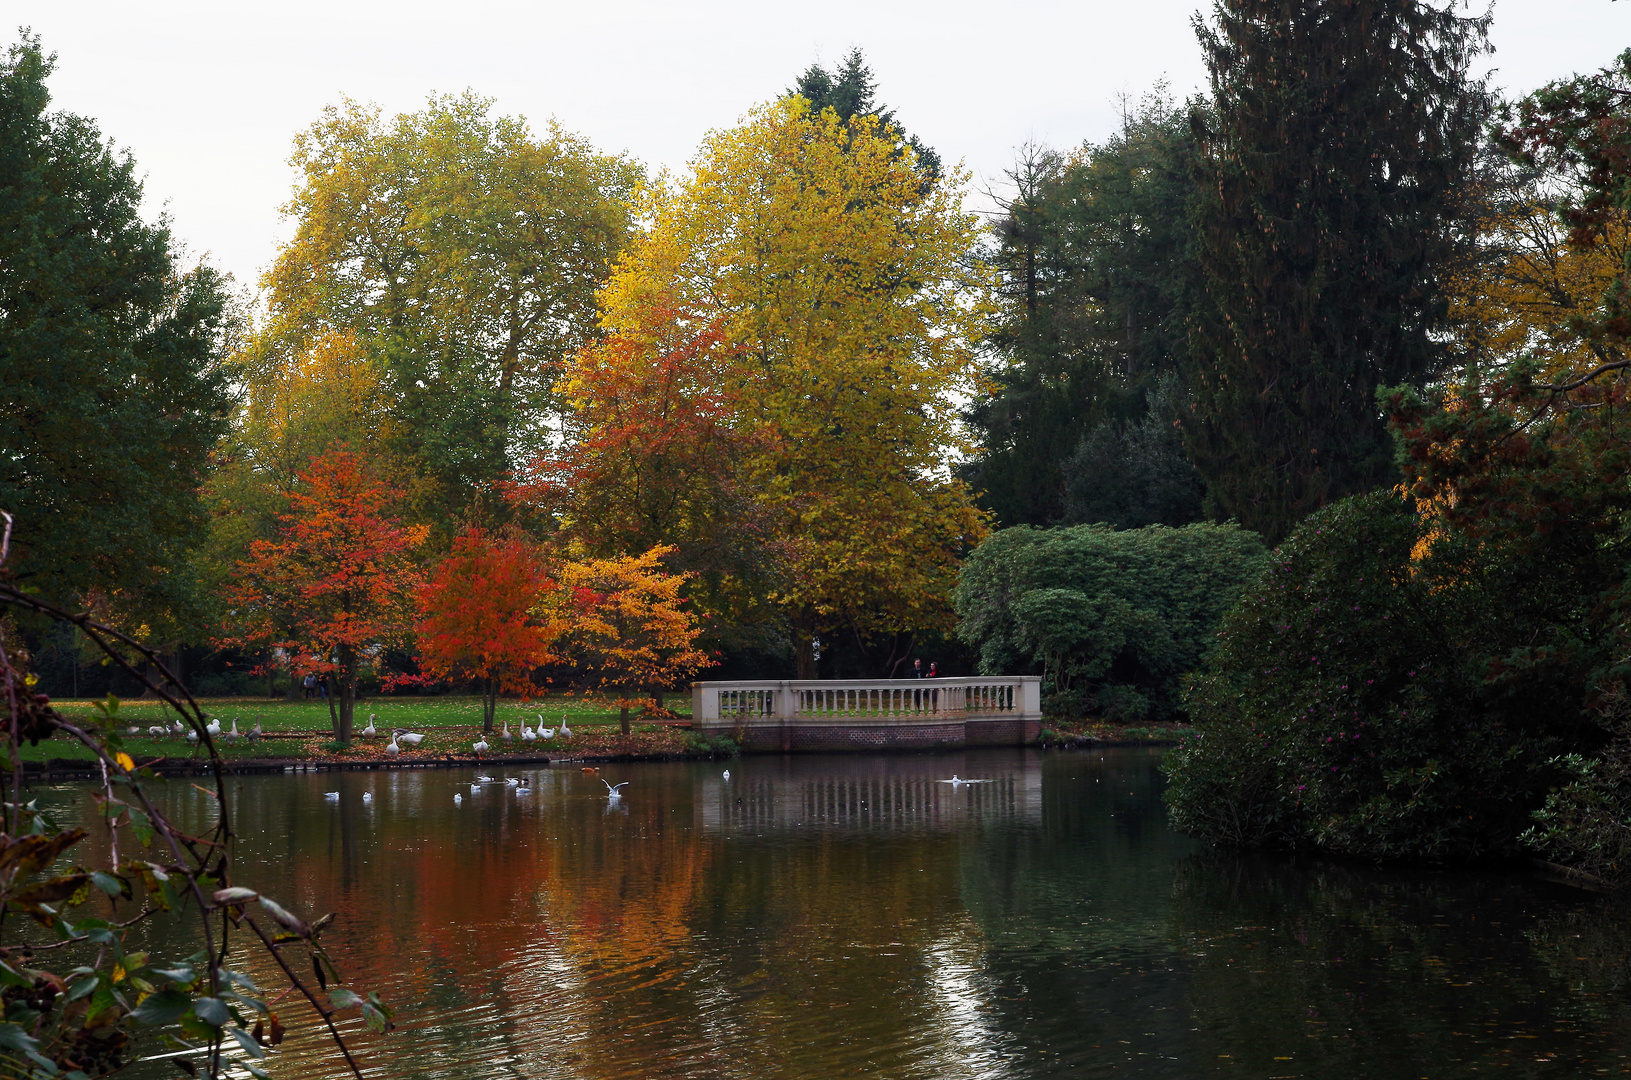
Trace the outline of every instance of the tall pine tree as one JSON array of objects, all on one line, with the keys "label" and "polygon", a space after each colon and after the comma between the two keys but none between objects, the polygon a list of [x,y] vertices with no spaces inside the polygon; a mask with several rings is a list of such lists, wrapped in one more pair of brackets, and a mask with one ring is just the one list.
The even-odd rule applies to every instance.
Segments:
[{"label": "tall pine tree", "polygon": [[1098,423],[1136,422],[1145,410],[1143,387],[1153,376],[1185,367],[1187,291],[1192,278],[1186,208],[1190,198],[1190,143],[1186,116],[1159,87],[1126,112],[1121,131],[1101,144],[1086,144],[1068,155],[1032,146],[1023,147],[1009,177],[1015,191],[993,228],[992,260],[1001,275],[1002,308],[992,344],[1001,361],[992,373],[1000,391],[970,408],[969,421],[982,435],[983,452],[965,468],[965,475],[1003,525],[1056,523],[1066,512],[1064,467],[1085,434]]},{"label": "tall pine tree", "polygon": [[1490,16],[1462,17],[1415,0],[1219,0],[1213,28],[1196,22],[1215,93],[1211,112],[1193,118],[1198,142],[1197,254],[1204,290],[1190,324],[1192,408],[1185,421],[1188,452],[1206,479],[1213,514],[1233,517],[1276,542],[1304,515],[1331,500],[1384,483],[1393,475],[1389,442],[1375,395],[1379,385],[1422,381],[1441,364],[1442,278],[1465,238],[1464,204],[1488,97],[1482,83],[1468,78],[1469,61],[1484,49]]}]

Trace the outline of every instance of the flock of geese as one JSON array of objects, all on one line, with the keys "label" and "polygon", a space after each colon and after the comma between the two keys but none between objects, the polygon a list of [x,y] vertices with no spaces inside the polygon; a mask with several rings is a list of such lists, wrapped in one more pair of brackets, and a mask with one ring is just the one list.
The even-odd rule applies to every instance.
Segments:
[{"label": "flock of geese", "polygon": [[[520,736],[522,743],[571,739],[573,733],[564,714],[558,728],[546,728],[543,716],[539,714],[536,730],[523,721]],[[230,745],[246,738],[250,743],[258,742],[264,735],[258,719],[251,731],[240,733],[236,717],[232,719],[230,729],[223,729],[218,718],[212,718],[204,729],[214,739],[221,739]],[[200,740],[197,731],[178,720],[172,723],[148,726],[146,734],[153,738],[182,737],[194,745]],[[403,748],[414,749],[423,741],[424,734],[401,729],[391,729],[391,740],[383,749],[388,756],[397,757]],[[357,733],[365,740],[374,740],[380,733],[376,726],[377,714],[370,714],[368,724]],[[515,738],[506,719],[500,738],[506,747],[513,745]],[[478,756],[486,753],[491,747],[484,735],[471,745]],[[127,729],[130,735],[141,735],[141,727],[132,726]]]},{"label": "flock of geese", "polygon": [[[223,729],[219,719],[212,718],[204,729],[214,739],[220,739],[229,743],[235,743],[241,739],[246,739],[251,743],[259,741],[264,735],[259,720],[249,732],[239,732],[237,718],[232,719],[230,729]],[[149,726],[146,730],[147,735],[154,738],[176,737],[185,738],[188,743],[196,744],[199,740],[198,732],[182,721],[178,720],[170,723]],[[131,726],[126,730],[129,735],[141,735],[141,727]]]}]

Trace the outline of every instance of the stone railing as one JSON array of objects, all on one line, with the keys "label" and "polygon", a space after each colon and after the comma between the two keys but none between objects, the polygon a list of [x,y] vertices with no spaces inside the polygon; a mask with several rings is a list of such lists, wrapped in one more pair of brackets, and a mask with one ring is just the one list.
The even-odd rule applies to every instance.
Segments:
[{"label": "stone railing", "polygon": [[[950,733],[952,726],[973,724],[990,737],[998,734],[991,724],[1020,725],[1019,732],[1040,724],[1040,679],[1036,676],[941,678],[942,679],[693,682],[692,727],[707,734],[731,734],[748,742],[765,743],[770,732],[780,732],[779,741],[786,748],[798,742],[814,747],[830,744],[879,745],[912,743],[911,729],[933,746],[964,742],[965,732]],[[903,729],[899,738],[860,739],[843,735],[894,728]],[[808,738],[793,738],[797,731],[805,732]]]}]

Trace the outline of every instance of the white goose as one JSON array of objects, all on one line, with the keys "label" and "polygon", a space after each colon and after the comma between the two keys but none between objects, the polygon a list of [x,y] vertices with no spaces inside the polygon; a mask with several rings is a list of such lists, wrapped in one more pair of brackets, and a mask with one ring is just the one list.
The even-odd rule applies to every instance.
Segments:
[{"label": "white goose", "polygon": [[163,726],[156,725],[148,727],[148,735],[155,738],[162,737],[170,733],[170,728]]},{"label": "white goose", "polygon": [[722,780],[725,782],[729,782],[731,777],[731,773],[729,769],[725,769],[722,774]]},{"label": "white goose", "polygon": [[508,721],[506,720],[500,737],[507,746],[514,742],[514,737],[509,728]]},{"label": "white goose", "polygon": [[524,721],[520,736],[523,742],[528,743],[534,742],[538,737],[538,733],[528,726]]},{"label": "white goose", "polygon": [[371,792],[365,792],[362,797],[362,801],[365,803],[371,803],[373,799],[373,796]]},{"label": "white goose", "polygon": [[212,738],[221,736],[223,729],[219,723],[218,719],[212,718],[206,727],[206,731]]},{"label": "white goose", "polygon": [[368,725],[359,734],[364,738],[371,739],[377,736],[378,733],[375,724],[376,714],[370,714]]},{"label": "white goose", "polygon": [[461,806],[463,801],[463,797],[461,793],[455,793],[453,798],[456,806]]},{"label": "white goose", "polygon": [[559,736],[564,739],[571,737],[572,732],[567,725],[567,714],[563,713],[562,720],[559,729]]},{"label": "white goose", "polygon": [[476,783],[471,785],[474,788],[481,784],[493,783],[495,779],[490,776],[478,774],[475,778]]},{"label": "white goose", "polygon": [[474,750],[478,756],[484,754],[490,747],[484,738],[472,744]]},{"label": "white goose", "polygon": [[556,734],[555,729],[539,728],[539,737],[546,741],[552,740]]},{"label": "white goose", "polygon": [[398,755],[400,751],[394,732],[391,742],[384,748],[384,752],[389,756],[394,757]]},{"label": "white goose", "polygon": [[242,737],[238,730],[236,717],[234,717],[230,731],[226,733],[225,737],[228,742],[235,743]]},{"label": "white goose", "polygon": [[395,738],[409,748],[416,748],[424,738],[424,735],[410,732],[402,732],[398,733],[393,733]]}]

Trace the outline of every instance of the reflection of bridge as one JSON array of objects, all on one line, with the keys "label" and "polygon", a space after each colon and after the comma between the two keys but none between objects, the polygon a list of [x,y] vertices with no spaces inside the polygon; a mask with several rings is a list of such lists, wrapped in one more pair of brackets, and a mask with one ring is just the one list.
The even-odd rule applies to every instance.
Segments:
[{"label": "reflection of bridge", "polygon": [[730,735],[747,749],[828,750],[1024,745],[1035,740],[1040,730],[1040,678],[1032,676],[907,680],[842,680],[693,682],[692,728],[708,735]]},{"label": "reflection of bridge", "polygon": [[[834,768],[832,759],[823,760],[820,771],[796,769],[761,772],[748,762],[739,771],[747,774],[709,787],[699,797],[702,826],[735,833],[806,825],[868,828],[881,825],[945,827],[972,821],[997,822],[1041,822],[1042,771],[1033,760],[1028,766],[1019,755],[991,757],[982,753],[978,761],[955,757],[897,758],[882,762],[874,760],[854,769]],[[987,783],[960,785],[941,783],[955,772],[991,780]]]}]

